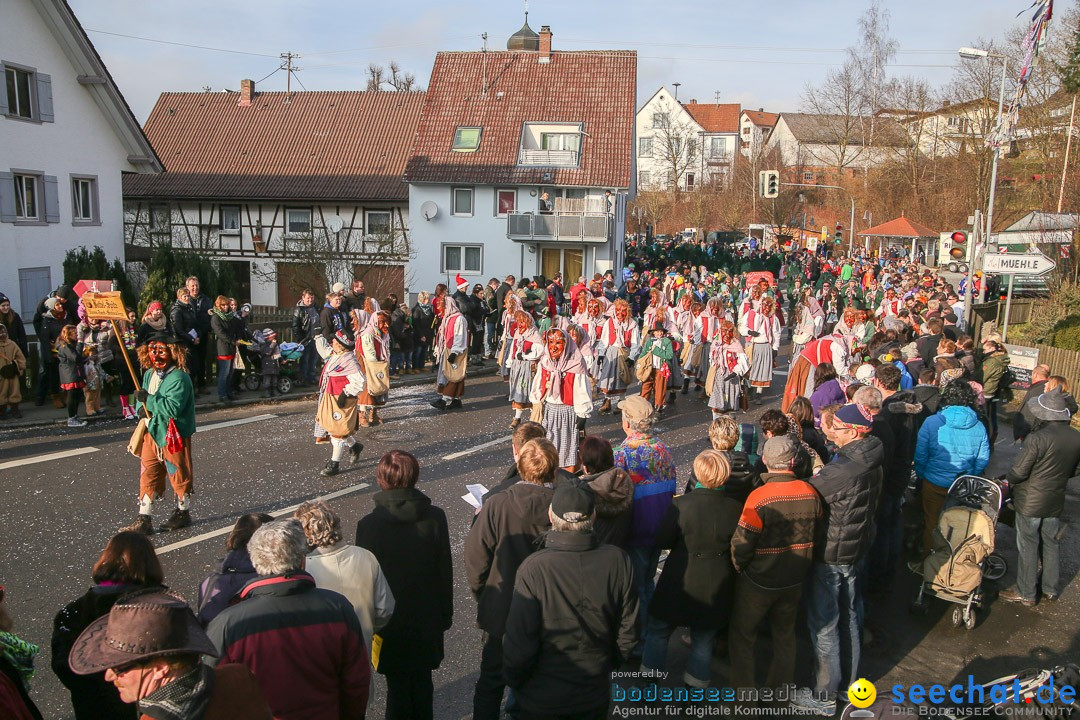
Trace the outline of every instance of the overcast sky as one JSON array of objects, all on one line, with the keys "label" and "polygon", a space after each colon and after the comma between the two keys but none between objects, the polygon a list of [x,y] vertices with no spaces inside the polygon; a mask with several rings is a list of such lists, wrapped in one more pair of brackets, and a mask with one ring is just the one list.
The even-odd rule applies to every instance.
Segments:
[{"label": "overcast sky", "polygon": [[[480,49],[485,30],[492,49],[505,49],[505,40],[523,24],[523,3],[512,0],[479,0],[458,4],[434,0],[388,2],[312,0],[69,0],[139,120],[144,122],[160,92],[234,89],[243,77],[258,80],[276,71],[282,51],[300,53],[298,80],[309,90],[364,89],[366,65],[394,60],[426,87],[436,51]],[[662,0],[603,3],[592,0],[531,0],[529,22],[534,30],[551,25],[554,50],[629,49],[638,51],[638,103],[643,103],[660,85],[680,82],[679,99],[724,102],[773,111],[798,111],[806,84],[820,81],[831,65],[842,62],[844,48],[856,42],[857,20],[869,0]],[[1029,0],[885,0],[891,16],[891,33],[901,47],[890,74],[922,76],[939,86],[949,79],[958,47],[974,44],[978,38],[1001,38],[1009,27],[1025,21]],[[236,51],[223,52],[124,38],[94,30]],[[286,72],[277,72],[258,85],[263,90],[285,90]],[[1061,25],[1052,23],[1050,33],[1061,32]]]}]

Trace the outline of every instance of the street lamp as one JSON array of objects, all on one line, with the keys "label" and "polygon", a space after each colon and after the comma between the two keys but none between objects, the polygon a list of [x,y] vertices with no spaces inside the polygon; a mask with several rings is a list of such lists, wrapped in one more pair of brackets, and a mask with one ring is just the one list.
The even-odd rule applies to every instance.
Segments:
[{"label": "street lamp", "polygon": [[[977,48],[965,47],[959,49],[958,53],[961,58],[969,60],[987,58],[1000,59],[1002,63],[1002,74],[999,92],[999,102],[997,118],[998,127],[1002,126],[1002,115],[1008,58],[1004,55]],[[1000,150],[999,146],[995,145],[993,157],[986,222],[986,231],[984,243],[984,254],[990,242],[996,189],[996,180]],[[974,267],[978,248],[973,249],[972,260],[969,265],[968,294],[970,294],[973,280]],[[979,303],[984,303],[987,283],[985,277],[979,291]],[[1010,284],[1013,279],[1010,275]]]}]

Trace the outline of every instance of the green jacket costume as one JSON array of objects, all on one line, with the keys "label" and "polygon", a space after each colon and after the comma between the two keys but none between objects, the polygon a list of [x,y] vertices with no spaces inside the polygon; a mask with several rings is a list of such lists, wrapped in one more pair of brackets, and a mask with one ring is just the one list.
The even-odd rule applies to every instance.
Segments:
[{"label": "green jacket costume", "polygon": [[[164,377],[156,391],[148,396],[145,406],[149,411],[148,431],[157,446],[163,449],[166,445],[166,436],[169,420],[173,419],[179,435],[186,440],[192,436],[196,430],[194,389],[190,376],[174,365]],[[148,389],[156,371],[152,369],[144,372],[143,387]],[[138,401],[136,410],[141,416],[144,404]]]}]

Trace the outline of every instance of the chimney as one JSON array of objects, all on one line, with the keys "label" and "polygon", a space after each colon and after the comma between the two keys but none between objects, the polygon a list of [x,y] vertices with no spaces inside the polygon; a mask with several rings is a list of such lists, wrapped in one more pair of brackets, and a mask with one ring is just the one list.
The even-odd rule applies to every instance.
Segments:
[{"label": "chimney", "polygon": [[697,104],[697,100],[695,99],[691,99],[689,103],[690,104]]},{"label": "chimney", "polygon": [[241,86],[240,97],[238,105],[241,107],[247,107],[251,105],[255,94],[255,83],[250,79],[243,79],[241,82]]},{"label": "chimney", "polygon": [[539,57],[538,62],[541,64],[546,64],[551,62],[551,55],[552,33],[549,25],[543,25],[539,32]]}]

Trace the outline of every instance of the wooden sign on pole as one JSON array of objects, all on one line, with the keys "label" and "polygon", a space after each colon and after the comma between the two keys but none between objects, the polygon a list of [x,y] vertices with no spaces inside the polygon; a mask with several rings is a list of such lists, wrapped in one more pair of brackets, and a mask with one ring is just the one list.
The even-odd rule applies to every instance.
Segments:
[{"label": "wooden sign on pole", "polygon": [[88,292],[84,293],[81,299],[89,320],[128,320],[127,313],[119,290],[110,292],[94,293]]}]

